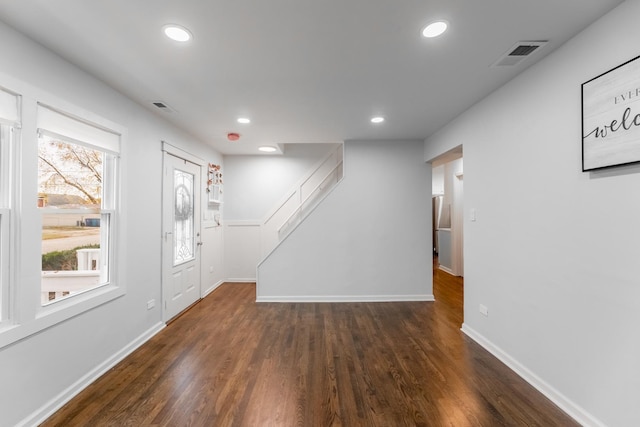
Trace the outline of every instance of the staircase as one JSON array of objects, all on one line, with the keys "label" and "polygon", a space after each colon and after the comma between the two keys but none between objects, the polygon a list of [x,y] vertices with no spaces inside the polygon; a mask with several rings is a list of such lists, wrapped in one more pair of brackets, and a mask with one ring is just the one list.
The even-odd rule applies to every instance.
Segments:
[{"label": "staircase", "polygon": [[261,224],[261,254],[264,259],[290,232],[294,230],[343,177],[343,145],[341,144],[315,165],[305,177],[291,190]]}]

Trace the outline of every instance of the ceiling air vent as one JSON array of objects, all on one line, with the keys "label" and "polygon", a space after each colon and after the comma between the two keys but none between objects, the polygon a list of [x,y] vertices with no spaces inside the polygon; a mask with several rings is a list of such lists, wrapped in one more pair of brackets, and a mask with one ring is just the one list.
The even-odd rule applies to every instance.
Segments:
[{"label": "ceiling air vent", "polygon": [[167,105],[167,104],[161,101],[152,101],[152,104],[160,110],[169,113],[174,112],[175,110]]},{"label": "ceiling air vent", "polygon": [[496,61],[491,67],[514,66],[525,60],[529,56],[543,46],[549,42],[546,41],[522,41],[517,43]]}]

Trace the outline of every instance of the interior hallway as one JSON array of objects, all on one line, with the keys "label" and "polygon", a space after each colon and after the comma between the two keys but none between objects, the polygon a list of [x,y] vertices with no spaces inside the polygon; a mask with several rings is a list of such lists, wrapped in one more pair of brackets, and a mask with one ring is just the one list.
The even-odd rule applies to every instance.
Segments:
[{"label": "interior hallway", "polygon": [[45,426],[115,425],[156,426],[402,426],[566,426],[577,425],[547,399],[460,331],[462,319],[462,279],[434,269],[434,292],[437,302],[305,304],[255,304],[255,284],[226,283],[181,316],[139,349],[81,393],[46,422]]}]

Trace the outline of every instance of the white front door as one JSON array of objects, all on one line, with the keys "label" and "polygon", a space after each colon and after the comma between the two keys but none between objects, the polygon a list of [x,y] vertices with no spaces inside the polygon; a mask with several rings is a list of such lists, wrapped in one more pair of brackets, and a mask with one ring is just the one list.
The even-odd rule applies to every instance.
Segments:
[{"label": "white front door", "polygon": [[163,185],[163,273],[162,277],[163,289],[163,320],[167,321],[174,317],[199,299],[201,294],[200,275],[200,248],[201,244],[200,229],[200,166],[165,152],[163,164],[164,168]]}]

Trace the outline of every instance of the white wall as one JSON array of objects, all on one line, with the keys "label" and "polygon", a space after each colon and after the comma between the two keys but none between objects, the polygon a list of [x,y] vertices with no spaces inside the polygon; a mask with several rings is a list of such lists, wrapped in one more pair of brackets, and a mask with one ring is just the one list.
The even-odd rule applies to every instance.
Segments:
[{"label": "white wall", "polygon": [[320,160],[328,154],[330,150],[335,148],[336,144],[288,144],[282,155],[230,156],[225,156],[224,183],[225,189],[224,197],[225,219],[234,221],[243,220],[263,220],[270,210],[274,209],[288,191]]},{"label": "white wall", "polygon": [[286,146],[283,155],[225,156],[224,185],[224,244],[225,276],[229,281],[252,282],[256,280],[256,268],[266,252],[262,241],[264,237],[261,228],[267,216],[282,203],[284,197],[309,174],[314,166],[336,148],[337,144],[291,144]]},{"label": "white wall", "polygon": [[[36,135],[26,134],[26,129],[35,129],[34,99],[45,99],[55,105],[56,100],[76,106],[126,128],[127,132],[121,149],[122,209],[118,260],[120,285],[126,288],[126,295],[0,349],[0,425],[11,426],[23,421],[33,424],[85,384],[87,380],[146,338],[161,326],[161,244],[161,140],[167,141],[208,161],[219,163],[223,160],[218,153],[135,104],[107,86],[0,23],[0,50],[3,56],[0,66],[0,84],[24,95],[28,107],[23,114],[23,144],[33,143]],[[20,257],[22,267],[17,278],[21,283],[39,279],[38,257],[26,257],[36,253],[38,249],[22,247]],[[39,229],[28,226],[36,222],[35,191],[33,202],[25,195],[21,219],[24,226],[20,232],[22,239],[38,239]],[[205,235],[205,246],[217,247],[216,237],[212,232]],[[208,277],[206,283],[215,283],[223,278],[221,270]],[[156,307],[147,311],[146,302],[151,299],[156,299]],[[35,157],[22,159],[23,164],[35,164]],[[219,253],[209,253],[207,257],[221,257]],[[19,327],[29,329],[28,320]],[[202,263],[208,267],[212,262]]]},{"label": "white wall", "polygon": [[344,179],[259,267],[257,296],[259,301],[286,301],[405,300],[432,300],[431,199],[431,168],[422,161],[423,143],[415,141],[347,141],[345,145]]},{"label": "white wall", "polygon": [[459,158],[448,162],[434,169],[441,169],[442,191],[442,209],[443,215],[447,218],[444,222],[449,230],[440,230],[438,236],[443,236],[443,240],[439,240],[440,245],[439,252],[439,267],[447,272],[456,276],[464,276],[463,249],[463,230],[464,226],[463,221],[464,208],[463,189],[463,159]]},{"label": "white wall", "polygon": [[[597,173],[581,173],[581,83],[586,81],[638,55],[640,1],[627,1],[535,66],[505,85],[425,142],[426,161],[460,144],[464,144],[465,216],[464,256],[465,260],[465,331],[498,355],[586,425],[640,426],[640,265],[639,261],[640,167],[634,166]],[[470,208],[477,208],[477,222],[469,222]],[[479,303],[488,306],[488,318],[479,314]]]},{"label": "white wall", "polygon": [[463,159],[460,158],[445,164],[444,181],[445,193],[443,203],[450,204],[451,244],[451,273],[456,276],[464,276],[463,261],[463,227],[464,229],[463,218],[464,201],[463,194]]},{"label": "white wall", "polygon": [[435,197],[435,195],[440,195],[444,194],[444,165],[440,165],[436,167],[433,167],[432,172],[432,193]]},{"label": "white wall", "polygon": [[223,283],[226,278],[224,267],[224,249],[223,228],[220,226],[213,226],[206,223],[202,229],[201,264],[201,281],[202,297],[213,291],[216,287]]}]

